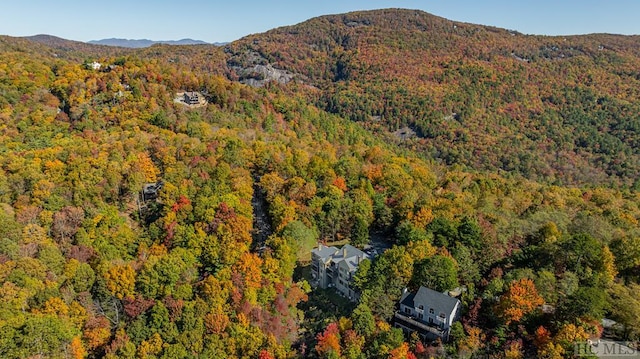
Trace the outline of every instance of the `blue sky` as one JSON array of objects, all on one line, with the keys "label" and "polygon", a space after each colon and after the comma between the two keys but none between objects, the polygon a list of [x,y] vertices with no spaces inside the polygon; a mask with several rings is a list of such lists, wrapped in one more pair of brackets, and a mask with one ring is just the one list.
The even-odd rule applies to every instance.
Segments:
[{"label": "blue sky", "polygon": [[213,42],[232,41],[248,34],[261,32],[280,26],[296,24],[312,17],[358,10],[396,7],[401,8],[418,9],[453,20],[501,27],[529,34],[560,35],[594,33],[640,34],[640,0],[433,0],[411,1],[353,0],[279,1],[252,1],[158,0],[154,1],[142,0],[73,1],[65,0],[8,0],[0,8],[0,34],[14,36],[25,36],[45,33],[69,39],[83,41],[114,37],[135,39],[172,40],[190,38]]}]

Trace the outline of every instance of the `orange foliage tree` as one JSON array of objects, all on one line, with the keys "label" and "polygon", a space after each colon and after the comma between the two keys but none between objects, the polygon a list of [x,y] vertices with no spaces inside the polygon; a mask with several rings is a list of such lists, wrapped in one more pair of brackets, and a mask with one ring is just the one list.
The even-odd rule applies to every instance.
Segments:
[{"label": "orange foliage tree", "polygon": [[317,337],[318,342],[315,348],[319,355],[324,358],[329,357],[331,355],[340,356],[341,349],[340,344],[340,337],[339,328],[337,323],[332,323],[327,326],[324,332],[320,333]]},{"label": "orange foliage tree", "polygon": [[510,284],[508,290],[501,297],[497,308],[498,314],[505,322],[508,325],[513,322],[518,322],[526,315],[530,313],[544,303],[543,299],[538,293],[534,283],[531,279],[524,278]]},{"label": "orange foliage tree", "polygon": [[71,342],[70,347],[70,351],[74,359],[82,359],[86,358],[87,354],[86,350],[83,346],[81,339],[78,337],[74,337]]},{"label": "orange foliage tree", "polygon": [[100,316],[89,319],[85,325],[83,336],[86,343],[89,349],[92,350],[101,347],[107,343],[111,334],[110,327],[110,323],[108,319],[104,317]]}]

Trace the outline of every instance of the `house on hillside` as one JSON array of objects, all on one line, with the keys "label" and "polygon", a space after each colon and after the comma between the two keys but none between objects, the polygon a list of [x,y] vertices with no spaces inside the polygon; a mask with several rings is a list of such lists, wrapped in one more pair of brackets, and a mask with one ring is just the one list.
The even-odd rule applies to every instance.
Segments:
[{"label": "house on hillside", "polygon": [[416,293],[409,292],[405,289],[400,300],[399,309],[394,316],[394,326],[400,328],[406,333],[416,332],[424,339],[431,340],[441,339],[446,342],[449,338],[450,329],[452,324],[459,319],[461,308],[461,304],[460,300],[443,293],[421,286]]},{"label": "house on hillside", "polygon": [[155,200],[159,195],[159,191],[163,188],[164,184],[162,180],[157,181],[159,182],[151,183],[147,183],[143,185],[143,188],[141,193],[142,195],[142,201],[143,203],[151,200]]},{"label": "house on hillside", "polygon": [[196,92],[185,92],[183,96],[184,98],[184,102],[189,105],[196,105],[200,103],[199,94]]},{"label": "house on hillside", "polygon": [[339,293],[353,301],[358,300],[359,294],[352,286],[353,278],[361,261],[371,257],[362,251],[348,244],[339,249],[335,247],[328,247],[321,244],[318,247],[312,250],[312,262],[311,266],[312,270],[312,279],[311,283],[314,287],[327,288],[334,287]]},{"label": "house on hillside", "polygon": [[94,61],[89,63],[85,61],[84,65],[86,69],[99,70],[101,69],[102,65],[101,63]]}]

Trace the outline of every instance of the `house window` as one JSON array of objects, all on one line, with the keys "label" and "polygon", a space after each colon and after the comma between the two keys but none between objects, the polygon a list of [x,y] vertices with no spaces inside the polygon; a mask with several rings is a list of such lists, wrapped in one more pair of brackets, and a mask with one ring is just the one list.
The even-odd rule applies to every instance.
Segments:
[{"label": "house window", "polygon": [[418,319],[424,319],[424,317],[422,313],[419,313],[418,317],[420,318]]},{"label": "house window", "polygon": [[434,314],[434,309],[432,308],[430,308],[429,311],[430,314]]},{"label": "house window", "polygon": [[404,311],[406,312],[404,313],[410,314],[411,312],[410,308],[409,307],[405,307]]},{"label": "house window", "polygon": [[431,317],[429,317],[429,323],[432,324],[433,324],[433,318]]}]

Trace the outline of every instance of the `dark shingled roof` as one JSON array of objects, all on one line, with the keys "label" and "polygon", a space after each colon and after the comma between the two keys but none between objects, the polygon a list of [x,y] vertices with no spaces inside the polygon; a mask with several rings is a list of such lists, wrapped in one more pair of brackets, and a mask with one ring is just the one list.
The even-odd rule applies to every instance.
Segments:
[{"label": "dark shingled roof", "polygon": [[431,289],[421,286],[417,292],[404,295],[401,301],[401,304],[414,308],[422,304],[426,308],[434,308],[434,310],[442,311],[449,315],[454,311],[455,307],[459,300],[457,299]]}]

